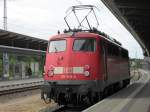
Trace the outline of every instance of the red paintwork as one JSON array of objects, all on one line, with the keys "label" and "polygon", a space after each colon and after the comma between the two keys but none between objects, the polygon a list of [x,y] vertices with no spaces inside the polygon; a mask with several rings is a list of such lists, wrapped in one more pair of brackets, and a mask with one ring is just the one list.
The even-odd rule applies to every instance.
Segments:
[{"label": "red paintwork", "polygon": [[[74,33],[76,34],[72,36],[71,34],[61,34],[51,37],[50,40],[62,39],[66,39],[67,41],[67,47],[65,52],[49,53],[48,54],[48,50],[46,54],[45,69],[45,74],[44,79],[47,80],[103,80],[104,78],[104,71],[103,67],[104,67],[102,59],[103,59],[101,54],[100,53],[101,50],[98,44],[101,39],[102,39],[106,40],[101,36],[97,34],[85,32],[77,32],[79,33]],[[118,78],[115,77],[120,77],[116,75],[126,75],[126,72],[128,72],[128,66],[125,66],[128,64],[128,60],[120,60],[113,58],[108,57],[107,61],[108,67],[108,80],[113,80]],[[48,71],[51,65],[55,66],[56,67],[83,67],[86,65],[90,65],[90,76],[87,77],[82,74],[64,74],[54,75],[53,77],[49,77],[47,74]],[[73,51],[72,46],[73,46],[73,42],[75,38],[95,38],[96,40],[96,51],[94,52],[85,52]],[[57,61],[62,57],[64,58],[60,61]],[[118,68],[121,68],[121,70],[118,70]],[[109,42],[108,40],[105,41]]]},{"label": "red paintwork", "polygon": [[[46,56],[45,71],[46,69],[45,73],[47,73],[47,71],[50,67],[50,65],[52,65],[56,67],[84,67],[86,65],[90,65],[90,76],[88,77],[84,76],[84,74],[69,74],[55,75],[52,77],[48,77],[48,75],[45,75],[45,80],[68,80],[66,79],[73,80],[90,80],[99,79],[103,77],[100,77],[101,72],[99,68],[100,68],[99,62],[100,62],[99,58],[99,54],[98,50],[99,50],[97,45],[96,50],[95,52],[84,52],[74,51],[72,50],[73,42],[75,38],[95,38],[97,40],[99,39],[97,34],[89,33],[76,33],[72,38],[72,35],[63,34],[54,36],[49,40],[64,39],[68,40],[67,41],[67,47],[65,52],[49,53],[47,52]],[[63,60],[62,60],[58,62],[58,58],[61,58],[59,57],[63,57]],[[98,75],[100,76],[97,76]]]}]

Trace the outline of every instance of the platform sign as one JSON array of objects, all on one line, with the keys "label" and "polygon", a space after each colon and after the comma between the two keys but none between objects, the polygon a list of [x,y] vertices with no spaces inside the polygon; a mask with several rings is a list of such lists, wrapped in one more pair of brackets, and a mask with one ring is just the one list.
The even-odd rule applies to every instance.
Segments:
[{"label": "platform sign", "polygon": [[4,52],[3,55],[3,74],[4,78],[8,78],[9,76],[9,60],[8,53]]}]

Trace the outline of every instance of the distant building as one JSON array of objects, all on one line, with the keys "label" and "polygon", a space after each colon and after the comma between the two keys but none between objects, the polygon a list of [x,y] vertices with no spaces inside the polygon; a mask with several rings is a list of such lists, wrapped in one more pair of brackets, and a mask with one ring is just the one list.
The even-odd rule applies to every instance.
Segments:
[{"label": "distant building", "polygon": [[5,80],[18,79],[34,77],[42,77],[44,63],[45,57],[45,53],[47,45],[48,42],[45,40],[32,37],[16,33],[3,30],[0,30],[0,80]]},{"label": "distant building", "polygon": [[130,63],[131,69],[135,69],[142,68],[140,69],[150,70],[150,58],[147,58],[147,57],[143,59],[130,59]]}]

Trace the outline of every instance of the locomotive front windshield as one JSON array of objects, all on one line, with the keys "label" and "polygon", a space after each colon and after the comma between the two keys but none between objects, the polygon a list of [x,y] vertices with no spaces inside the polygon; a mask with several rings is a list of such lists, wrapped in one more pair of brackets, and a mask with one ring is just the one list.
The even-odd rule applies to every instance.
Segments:
[{"label": "locomotive front windshield", "polygon": [[53,40],[49,42],[49,50],[50,54],[52,52],[61,52],[66,50],[66,40]]},{"label": "locomotive front windshield", "polygon": [[94,52],[96,48],[96,43],[95,39],[75,39],[74,41],[73,50],[76,51],[81,51],[90,52]]}]

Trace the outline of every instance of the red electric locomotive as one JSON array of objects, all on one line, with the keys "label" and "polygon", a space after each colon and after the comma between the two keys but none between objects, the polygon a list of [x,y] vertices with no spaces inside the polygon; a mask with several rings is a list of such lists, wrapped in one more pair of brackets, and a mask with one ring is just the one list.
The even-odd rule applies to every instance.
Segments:
[{"label": "red electric locomotive", "polygon": [[94,102],[99,100],[106,94],[111,90],[118,89],[126,86],[129,84],[130,80],[129,62],[128,51],[122,47],[120,43],[115,40],[110,39],[107,35],[102,34],[102,33],[95,29],[91,29],[87,31],[79,30],[70,30],[66,33],[57,35],[50,38],[46,54],[46,58],[44,70],[45,71],[44,76],[44,85],[42,91],[41,97],[47,102],[53,99],[60,104],[65,104],[70,103],[77,104],[83,102]]}]

